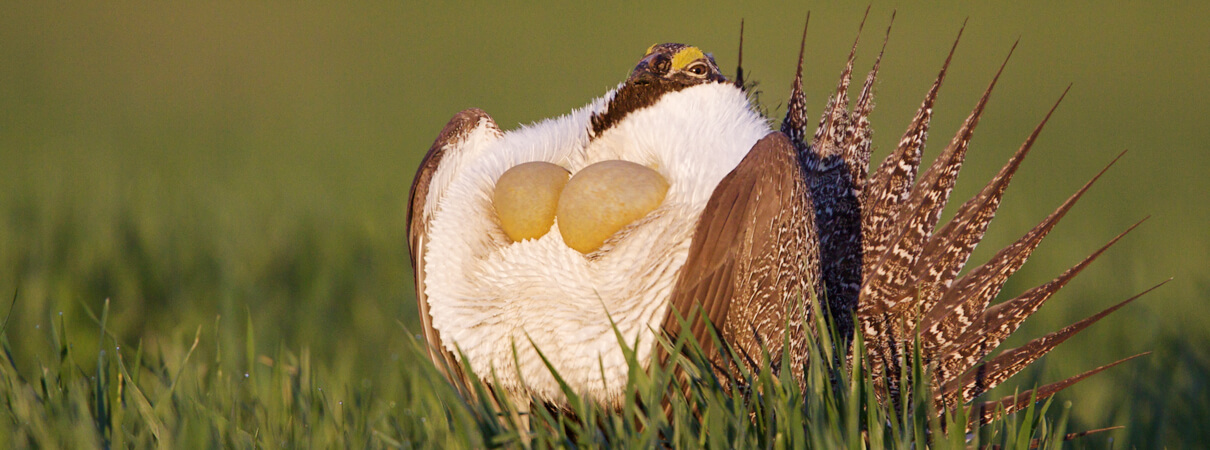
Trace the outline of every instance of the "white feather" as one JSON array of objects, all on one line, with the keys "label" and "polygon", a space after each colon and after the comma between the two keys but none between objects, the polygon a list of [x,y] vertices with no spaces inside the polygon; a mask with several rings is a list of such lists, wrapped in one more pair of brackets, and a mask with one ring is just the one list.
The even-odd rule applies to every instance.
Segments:
[{"label": "white feather", "polygon": [[[532,393],[552,402],[564,399],[561,390],[534,348],[544,354],[572,388],[600,402],[620,401],[628,368],[610,321],[611,317],[628,345],[637,346],[639,361],[648,361],[676,279],[685,261],[697,219],[718,182],[738,164],[755,142],[770,132],[767,122],[751,107],[744,93],[732,85],[711,83],[664,95],[655,105],[630,114],[593,141],[589,136],[591,115],[604,109],[613,92],[570,114],[505,133],[497,139],[482,138],[458,160],[459,168],[443,173],[445,161],[435,177],[434,216],[428,236],[425,285],[433,325],[450,351],[463,353],[480,377],[496,376],[507,390]],[[631,161],[655,169],[671,184],[663,205],[607,242],[603,249],[586,256],[564,245],[556,224],[540,239],[512,243],[500,229],[491,201],[495,180],[506,170],[525,161],[548,161],[575,172],[593,163],[617,159]]]}]

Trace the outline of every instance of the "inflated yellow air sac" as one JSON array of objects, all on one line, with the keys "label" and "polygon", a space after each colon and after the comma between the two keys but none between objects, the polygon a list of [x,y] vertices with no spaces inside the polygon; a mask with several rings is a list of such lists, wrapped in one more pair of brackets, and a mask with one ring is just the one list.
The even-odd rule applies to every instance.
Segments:
[{"label": "inflated yellow air sac", "polygon": [[536,239],[546,234],[553,224],[560,195],[569,179],[569,172],[560,166],[545,162],[528,162],[516,166],[503,173],[497,181],[493,196],[493,205],[500,221],[501,227],[508,237],[516,242],[528,239]]},{"label": "inflated yellow air sac", "polygon": [[666,194],[670,184],[656,171],[633,162],[612,160],[593,164],[579,171],[567,182],[558,201],[556,215],[563,240],[571,248],[586,254],[596,250],[602,246],[604,242],[621,229],[646,215],[660,205]]}]

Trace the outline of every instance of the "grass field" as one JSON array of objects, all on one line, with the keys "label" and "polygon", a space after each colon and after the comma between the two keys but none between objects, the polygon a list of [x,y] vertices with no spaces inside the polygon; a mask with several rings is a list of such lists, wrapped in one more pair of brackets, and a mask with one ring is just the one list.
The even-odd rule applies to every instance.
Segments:
[{"label": "grass field", "polygon": [[[408,336],[417,329],[404,230],[407,187],[421,156],[450,115],[469,106],[484,108],[506,129],[580,107],[621,81],[645,48],[655,42],[684,41],[712,51],[726,71],[733,70],[739,19],[746,19],[745,69],[761,83],[763,103],[776,114],[788,90],[803,16],[812,9],[805,78],[810,111],[819,113],[840,71],[865,6],[786,5],[434,5],[377,3],[361,6],[119,3],[113,4],[21,2],[0,14],[0,297],[16,301],[0,305],[10,364],[0,389],[0,443],[45,436],[63,443],[102,442],[101,436],[121,435],[131,443],[145,443],[153,422],[176,444],[278,445],[480,445],[473,417],[431,409],[456,400],[434,378]],[[886,154],[902,133],[965,18],[970,19],[938,104],[927,158],[936,154],[967,113],[1015,40],[1021,40],[974,139],[955,198],[967,198],[991,177],[1069,83],[1075,85],[1019,173],[987,238],[971,260],[978,264],[1026,231],[1123,149],[1130,151],[1071,213],[1004,290],[1010,296],[1048,280],[1145,215],[1153,217],[1042,308],[1007,347],[1070,323],[1172,276],[1174,281],[1073,339],[997,393],[1005,394],[1147,350],[1154,354],[1093,378],[1061,395],[1055,406],[1071,401],[1069,430],[1125,425],[1125,429],[1080,441],[1077,445],[1194,448],[1210,445],[1202,420],[1210,414],[1210,231],[1210,128],[1201,123],[1210,116],[1210,6],[1200,5],[1006,3],[902,5],[874,3],[857,65],[869,67],[893,7],[899,10],[882,68],[874,117],[876,159]],[[119,412],[117,431],[97,427],[97,411]],[[101,398],[122,400],[105,410]]]}]

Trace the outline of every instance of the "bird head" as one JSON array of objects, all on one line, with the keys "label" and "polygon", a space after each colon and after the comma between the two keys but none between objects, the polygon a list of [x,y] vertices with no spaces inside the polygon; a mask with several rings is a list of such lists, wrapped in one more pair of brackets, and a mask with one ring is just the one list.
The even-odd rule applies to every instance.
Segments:
[{"label": "bird head", "polygon": [[719,69],[712,56],[693,46],[673,43],[651,45],[623,84],[618,89],[603,112],[593,115],[591,132],[595,136],[612,127],[630,113],[654,105],[663,95],[698,85],[723,82],[727,81]]},{"label": "bird head", "polygon": [[726,80],[711,55],[704,53],[697,47],[674,43],[654,44],[647,49],[644,56],[635,67],[627,81],[628,84],[668,83],[677,85],[686,86]]}]

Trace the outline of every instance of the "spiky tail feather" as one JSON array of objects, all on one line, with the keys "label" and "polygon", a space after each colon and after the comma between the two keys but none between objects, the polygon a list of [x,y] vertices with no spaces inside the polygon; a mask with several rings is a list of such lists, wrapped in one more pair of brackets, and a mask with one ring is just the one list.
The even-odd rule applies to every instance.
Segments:
[{"label": "spiky tail feather", "polygon": [[971,368],[959,377],[951,377],[949,381],[938,388],[938,395],[946,400],[946,404],[952,406],[969,401],[993,388],[1008,378],[1033,362],[1063,342],[1109,314],[1170,281],[1166,280],[1147,290],[1135,295],[1094,315],[1054,332],[1033,340],[1020,347],[1004,351],[990,360]]}]

